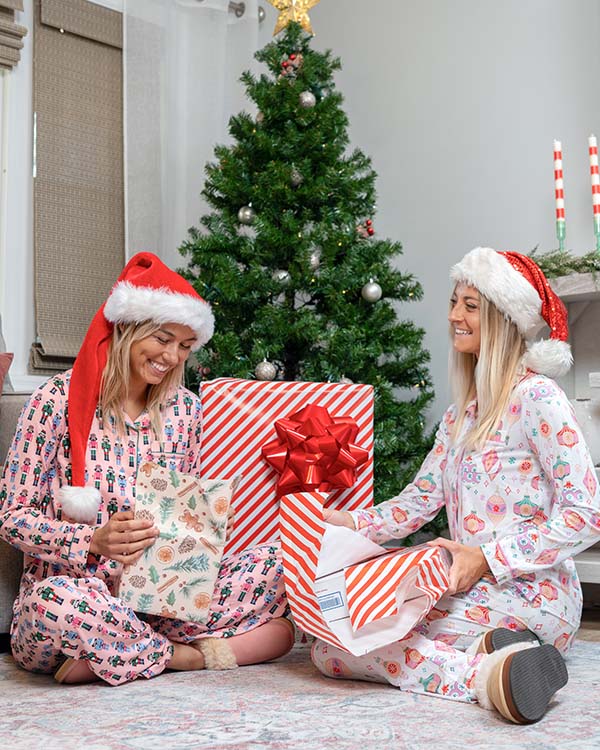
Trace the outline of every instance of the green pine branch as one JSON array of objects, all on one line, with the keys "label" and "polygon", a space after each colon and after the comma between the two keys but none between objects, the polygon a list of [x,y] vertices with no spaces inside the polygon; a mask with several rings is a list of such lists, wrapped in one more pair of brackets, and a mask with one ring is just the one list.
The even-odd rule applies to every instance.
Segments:
[{"label": "green pine branch", "polygon": [[178,561],[172,565],[165,568],[165,570],[173,570],[179,572],[184,572],[188,573],[195,572],[206,572],[209,567],[209,557],[203,553],[202,554],[188,557]]},{"label": "green pine branch", "polygon": [[[188,264],[182,272],[212,306],[216,321],[214,337],[197,353],[197,360],[187,374],[187,383],[195,389],[205,377],[255,378],[255,366],[265,358],[276,365],[281,380],[339,381],[342,377],[373,385],[375,396],[375,501],[386,499],[401,491],[429,449],[433,438],[426,433],[424,414],[433,397],[428,353],[423,347],[424,331],[406,318],[410,313],[409,304],[422,298],[423,291],[417,279],[399,268],[402,244],[379,235],[376,218],[376,176],[369,157],[349,142],[347,117],[334,78],[342,63],[330,52],[312,50],[312,37],[294,23],[255,56],[265,67],[258,77],[245,71],[240,78],[257,115],[242,111],[230,119],[231,145],[216,145],[213,160],[206,165],[203,192],[209,208],[180,249]],[[383,289],[379,301],[364,300],[361,290],[372,278]],[[282,63],[292,58],[303,61],[292,78],[282,74]],[[251,225],[241,224],[237,213],[251,204],[255,217]],[[315,96],[315,107],[301,107],[300,98],[308,92]],[[283,283],[276,274],[283,271],[288,275]]]}]

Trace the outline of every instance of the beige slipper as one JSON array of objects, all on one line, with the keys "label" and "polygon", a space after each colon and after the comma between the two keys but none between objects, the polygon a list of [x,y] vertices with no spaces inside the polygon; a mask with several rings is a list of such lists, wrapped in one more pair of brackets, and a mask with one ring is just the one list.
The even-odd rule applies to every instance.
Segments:
[{"label": "beige slipper", "polygon": [[482,707],[489,709],[495,708],[505,719],[518,724],[529,724],[537,722],[543,717],[554,694],[568,683],[568,675],[564,661],[559,651],[553,646],[548,644],[537,646],[530,642],[513,644],[500,649],[484,657],[476,674],[474,687],[477,699]]},{"label": "beige slipper", "polygon": [[53,678],[58,682],[64,684],[87,684],[101,680],[91,669],[87,661],[74,659],[69,657],[56,671]]},{"label": "beige slipper", "polygon": [[192,646],[201,652],[204,658],[205,666],[206,670],[224,670],[233,669],[238,667],[234,652],[224,638],[209,637],[199,639],[191,643]]},{"label": "beige slipper", "polygon": [[476,653],[490,654],[503,648],[521,643],[535,645],[539,645],[539,638],[530,630],[514,631],[510,629],[501,627],[490,630],[481,637]]}]

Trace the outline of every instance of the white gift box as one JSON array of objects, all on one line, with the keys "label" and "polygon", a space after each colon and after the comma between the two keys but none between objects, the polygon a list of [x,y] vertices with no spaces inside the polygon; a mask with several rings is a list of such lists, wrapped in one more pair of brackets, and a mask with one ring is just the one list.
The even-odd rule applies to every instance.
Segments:
[{"label": "white gift box", "polygon": [[450,555],[445,549],[426,545],[390,550],[373,543],[358,532],[324,523],[322,511],[325,497],[322,493],[297,493],[281,498],[281,532],[285,583],[289,602],[296,623],[305,631],[357,656],[362,655],[403,638],[432,608],[447,590]]}]

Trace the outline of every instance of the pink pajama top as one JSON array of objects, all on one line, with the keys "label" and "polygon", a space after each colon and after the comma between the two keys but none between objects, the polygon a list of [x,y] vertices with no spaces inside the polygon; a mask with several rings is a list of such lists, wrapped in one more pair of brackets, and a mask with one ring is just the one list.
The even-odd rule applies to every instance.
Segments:
[{"label": "pink pajama top", "polygon": [[[67,401],[71,371],[50,379],[35,392],[22,412],[13,443],[9,451],[0,484],[0,537],[25,553],[21,593],[49,576],[85,577],[93,575],[105,581],[112,593],[122,566],[113,560],[89,554],[89,547],[95,526],[70,522],[62,518],[61,508],[54,500],[60,487],[69,483],[71,470],[69,435],[67,421]],[[114,512],[131,509],[134,505],[137,476],[140,465],[146,461],[154,461],[183,472],[192,473],[198,465],[201,434],[201,407],[199,398],[181,386],[163,412],[163,430],[158,441],[153,432],[148,415],[144,413],[135,421],[126,419],[127,437],[121,437],[102,418],[98,410],[93,420],[86,452],[86,485],[94,486],[100,491],[102,500],[96,521],[97,527],[105,524]],[[20,608],[17,597],[15,612]]]}]

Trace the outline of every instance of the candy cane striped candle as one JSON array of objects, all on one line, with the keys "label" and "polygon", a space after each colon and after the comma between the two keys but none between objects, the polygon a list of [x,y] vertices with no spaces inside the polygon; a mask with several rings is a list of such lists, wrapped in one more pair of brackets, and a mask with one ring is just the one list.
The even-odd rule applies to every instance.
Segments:
[{"label": "candy cane striped candle", "polygon": [[591,177],[593,210],[594,228],[594,232],[596,240],[596,251],[600,252],[600,180],[598,160],[598,153],[597,140],[594,135],[590,135],[588,140],[589,148],[590,172]]},{"label": "candy cane striped candle", "polygon": [[563,168],[562,163],[562,146],[560,141],[554,140],[554,169],[555,191],[556,219],[556,231],[560,251],[564,250],[564,245],[566,233],[564,198]]}]

